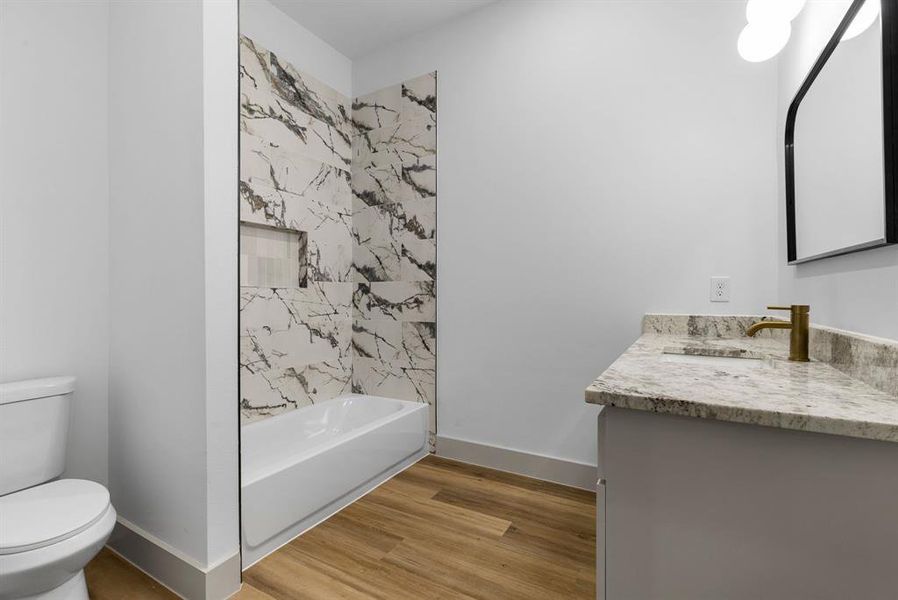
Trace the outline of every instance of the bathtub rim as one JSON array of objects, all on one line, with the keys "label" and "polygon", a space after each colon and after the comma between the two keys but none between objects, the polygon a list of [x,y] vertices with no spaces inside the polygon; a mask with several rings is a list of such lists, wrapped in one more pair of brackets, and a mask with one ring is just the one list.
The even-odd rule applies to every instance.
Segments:
[{"label": "bathtub rim", "polygon": [[[241,477],[240,486],[241,490],[264,479],[291,467],[298,463],[332,449],[341,443],[368,433],[379,427],[396,420],[412,412],[429,409],[429,405],[425,403],[371,395],[348,393],[328,400],[270,417],[274,419],[280,416],[290,416],[306,408],[316,407],[352,398],[368,398],[400,404],[400,409],[386,416],[375,419],[357,428],[327,438],[320,443],[296,453],[291,453],[279,460],[273,460],[254,470],[244,463],[246,436],[244,429],[259,424],[267,423],[268,419],[261,420],[241,426]],[[427,444],[425,439],[425,450]]]}]

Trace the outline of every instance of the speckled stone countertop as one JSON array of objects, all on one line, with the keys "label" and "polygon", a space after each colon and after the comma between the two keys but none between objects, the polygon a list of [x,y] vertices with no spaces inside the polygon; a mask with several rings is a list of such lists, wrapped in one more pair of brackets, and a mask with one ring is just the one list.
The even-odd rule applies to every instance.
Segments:
[{"label": "speckled stone countertop", "polygon": [[[643,335],[585,391],[588,403],[678,415],[886,441],[898,442],[898,355],[898,342],[856,335],[827,328],[811,330],[811,363],[788,362],[788,330],[766,330],[754,338],[745,337],[744,330],[763,317],[753,316],[718,317],[667,315],[647,315],[643,324]],[[669,355],[694,355],[761,359],[752,361],[733,360],[704,364],[683,362]]]}]

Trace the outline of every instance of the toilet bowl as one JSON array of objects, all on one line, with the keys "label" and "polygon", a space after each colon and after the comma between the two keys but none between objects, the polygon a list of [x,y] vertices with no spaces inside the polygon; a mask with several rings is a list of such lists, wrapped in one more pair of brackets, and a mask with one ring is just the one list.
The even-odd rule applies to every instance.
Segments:
[{"label": "toilet bowl", "polygon": [[107,489],[98,483],[80,479],[55,479],[63,471],[65,441],[68,425],[70,396],[74,385],[74,378],[55,378],[0,385],[0,490],[0,600],[89,600],[83,569],[105,544],[113,529],[116,517]]},{"label": "toilet bowl", "polygon": [[109,494],[104,487],[94,482],[75,479],[63,479],[0,497],[0,600],[38,599],[45,600],[86,600],[88,597],[83,575],[83,568],[104,545],[115,525],[116,513],[109,501]]}]

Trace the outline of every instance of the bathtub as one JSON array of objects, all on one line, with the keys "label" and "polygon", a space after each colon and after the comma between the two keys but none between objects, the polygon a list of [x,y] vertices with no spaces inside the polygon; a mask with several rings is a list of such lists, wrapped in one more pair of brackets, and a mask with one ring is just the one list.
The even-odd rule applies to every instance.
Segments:
[{"label": "bathtub", "polygon": [[427,454],[428,405],[374,396],[347,395],[243,426],[241,430],[241,474],[242,560],[244,569],[338,511]]}]

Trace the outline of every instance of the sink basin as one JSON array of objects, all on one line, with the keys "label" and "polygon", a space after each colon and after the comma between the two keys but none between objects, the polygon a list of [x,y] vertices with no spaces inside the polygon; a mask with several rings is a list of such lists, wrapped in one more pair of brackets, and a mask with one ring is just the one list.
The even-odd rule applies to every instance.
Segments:
[{"label": "sink basin", "polygon": [[661,357],[662,361],[667,362],[725,368],[730,369],[752,369],[759,368],[764,364],[764,360],[759,358],[745,357],[729,357],[686,354],[664,353]]}]

